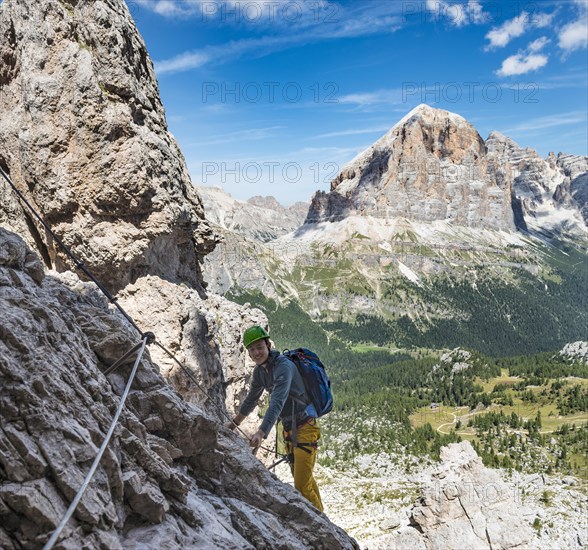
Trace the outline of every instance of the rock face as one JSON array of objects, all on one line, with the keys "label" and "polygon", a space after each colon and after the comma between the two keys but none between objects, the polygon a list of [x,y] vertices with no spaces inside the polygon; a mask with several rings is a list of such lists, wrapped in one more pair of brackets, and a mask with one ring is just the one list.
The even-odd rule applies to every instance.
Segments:
[{"label": "rock face", "polygon": [[588,226],[588,156],[567,155],[559,152],[556,162],[557,167],[564,173],[564,180],[556,190],[554,197],[555,203],[567,206],[576,207],[579,211],[586,226]]},{"label": "rock face", "polygon": [[524,519],[521,506],[511,488],[501,479],[498,471],[485,468],[468,441],[457,444],[451,444],[441,450],[441,464],[432,477],[431,483],[422,489],[422,496],[412,510],[410,518],[413,529],[408,528],[397,535],[396,548],[419,548],[430,550],[441,548],[454,548],[480,550],[530,549],[540,547],[528,522]]},{"label": "rock face", "polygon": [[[120,314],[112,312],[93,284],[81,282],[74,274],[43,273],[40,261],[18,236],[0,228],[0,308],[3,318],[0,330],[0,546],[7,549],[39,547],[47,541],[80,486],[109,427],[134,360],[105,377],[103,371],[139,340]],[[122,548],[299,548],[350,549],[359,547],[288,485],[282,484],[255,459],[246,445],[197,406],[187,404],[162,378],[148,353],[143,358],[118,426],[95,476],[61,537],[60,548]]]},{"label": "rock face", "polygon": [[285,256],[276,241],[303,225],[309,204],[300,202],[287,208],[281,205],[275,198],[258,196],[245,201],[237,200],[217,187],[197,187],[205,208],[207,217],[212,224],[216,224],[215,231],[222,236],[222,242],[204,259],[202,271],[208,288],[219,294],[223,294],[231,289],[239,288],[244,290],[261,291],[267,297],[278,300],[279,294],[274,287],[274,283],[267,277],[266,262],[274,264]]},{"label": "rock face", "polygon": [[511,139],[493,131],[485,142],[471,124],[457,114],[420,105],[404,117],[383,137],[349,163],[333,181],[329,193],[316,192],[306,220],[306,224],[338,220],[356,214],[388,218],[399,217],[418,222],[449,221],[455,224],[469,227],[512,230],[516,227],[525,230],[531,228],[550,232],[577,229],[585,233],[588,219],[588,157],[561,154],[543,159],[533,149],[521,147]]},{"label": "rock face", "polygon": [[579,362],[588,365],[588,342],[584,341],[576,341],[578,342],[569,343],[565,345],[563,349],[559,353],[559,355],[573,362]]},{"label": "rock face", "polygon": [[[111,291],[143,330],[150,330],[194,374],[198,387],[157,347],[143,359],[120,422],[95,477],[62,536],[61,547],[144,548],[356,548],[356,543],[266,470],[240,438],[222,428],[225,399],[230,410],[240,402],[251,371],[239,338],[246,324],[267,323],[262,314],[205,293],[199,262],[217,241],[204,218],[201,202],[191,185],[182,156],[167,128],[151,63],[123,0],[63,1],[6,0],[0,4],[0,165],[60,237]],[[0,212],[0,407],[0,548],[38,547],[46,541],[76,493],[108,429],[131,368],[129,363],[105,378],[103,371],[138,341],[136,333],[118,313],[114,314],[93,284],[80,282],[66,259],[2,180]],[[185,396],[185,400],[160,376],[163,372]],[[46,275],[43,264],[56,270]],[[41,262],[25,242],[43,257]]]},{"label": "rock face", "polygon": [[[200,265],[203,255],[215,245],[199,199],[189,179],[183,158],[167,127],[151,62],[123,0],[93,2],[7,1],[0,4],[0,53],[5,60],[0,77],[0,164],[52,228],[109,290],[120,294],[120,300],[144,330],[152,330],[160,341],[188,363],[207,393],[192,387],[185,375],[172,370],[170,359],[157,350],[153,352],[164,373],[196,403],[228,401],[230,408],[241,399],[250,371],[239,338],[244,326],[266,320],[218,297],[205,297]],[[24,210],[12,189],[0,177],[0,225],[17,232],[40,253],[47,266],[62,271],[72,267],[28,210]]]},{"label": "rock face", "polygon": [[[247,391],[250,378],[253,369],[241,342],[243,327],[255,324],[267,325],[267,320],[261,311],[243,307],[213,294],[208,295],[206,300],[201,299],[197,291],[188,287],[175,285],[152,274],[141,278],[118,294],[118,301],[133,318],[142,320],[141,328],[157,335],[158,340],[174,353],[178,360],[188,366],[203,389],[196,387],[180,367],[166,354],[156,347],[152,351],[152,356],[159,366],[162,373],[187,400],[212,406],[211,413],[215,414],[214,409],[227,407],[231,413],[238,408]],[[226,421],[224,417],[218,419]]]},{"label": "rock face", "polygon": [[[214,247],[215,239],[205,220],[202,205],[191,184],[185,162],[173,137],[168,131],[151,60],[123,0],[74,1],[30,0],[6,0],[0,4],[0,120],[0,164],[56,232],[111,290],[117,290],[149,273],[173,282],[183,282],[198,288],[202,281],[199,264],[202,256]],[[0,222],[17,230],[31,246],[38,248],[47,266],[61,271],[73,267],[28,213],[24,213],[2,180],[0,193],[5,197]]]},{"label": "rock face", "polygon": [[386,218],[399,217],[421,222],[447,220],[463,226],[510,230],[515,228],[511,197],[512,191],[508,178],[499,177],[500,168],[489,163],[484,141],[472,125],[458,115],[424,105],[420,105],[403,118],[387,134],[350,162],[332,182],[330,193],[319,192],[314,196],[306,222],[334,221],[352,214],[363,214]]},{"label": "rock face", "polygon": [[497,132],[492,132],[486,142],[489,156],[496,166],[502,166],[504,175],[512,186],[514,197],[513,206],[521,209],[522,216],[517,217],[517,226],[524,229],[531,228],[550,231],[581,229],[585,230],[588,217],[588,157],[560,154],[556,158],[552,153],[546,160],[529,148],[522,148],[511,139]]},{"label": "rock face", "polygon": [[309,205],[300,201],[289,207],[284,207],[273,197],[265,197],[257,196],[245,201],[236,200],[219,188],[198,186],[197,190],[202,199],[206,212],[207,219],[223,228],[236,233],[253,241],[269,242],[296,229],[303,224]]}]

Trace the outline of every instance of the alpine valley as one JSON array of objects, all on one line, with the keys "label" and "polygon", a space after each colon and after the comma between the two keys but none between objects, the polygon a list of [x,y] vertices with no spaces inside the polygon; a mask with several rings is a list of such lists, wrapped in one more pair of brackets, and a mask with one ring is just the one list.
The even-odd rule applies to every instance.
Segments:
[{"label": "alpine valley", "polygon": [[[282,306],[294,302],[324,329],[354,344],[390,348],[438,348],[464,346],[495,356],[515,355],[555,349],[570,341],[585,339],[588,325],[586,251],[588,240],[588,157],[550,154],[546,160],[495,131],[484,141],[473,126],[459,115],[420,104],[385,135],[349,163],[332,182],[330,193],[317,192],[300,227],[290,230],[301,205],[283,212],[233,200],[218,189],[200,189],[208,213],[231,212],[224,217],[212,215],[225,239],[205,261],[205,278],[214,292],[235,296],[261,293]],[[284,220],[281,231],[276,225],[276,220]]]},{"label": "alpine valley", "polygon": [[319,460],[320,483],[327,494],[327,513],[367,548],[585,548],[588,438],[588,262],[588,157],[550,153],[546,159],[495,131],[485,140],[462,116],[421,104],[340,171],[328,193],[317,191],[305,212],[300,203],[285,209],[271,197],[237,201],[218,188],[198,188],[207,214],[224,240],[204,261],[203,272],[211,290],[266,314],[277,346],[285,349],[303,345],[319,351],[332,377],[336,410],[323,420],[323,442]]},{"label": "alpine valley", "polygon": [[[329,192],[286,208],[269,196],[236,201],[218,188],[194,188],[182,153],[168,126],[151,57],[124,0],[0,0],[0,543],[2,549],[55,548],[334,550],[380,549],[417,550],[577,549],[587,547],[588,365],[587,321],[588,158],[563,154],[542,157],[495,132],[486,140],[461,116],[422,105],[411,111],[377,142],[350,162],[333,181]],[[248,439],[258,426],[255,413],[234,432],[225,427],[247,392],[253,368],[241,341],[244,327],[268,323],[277,348],[304,346],[317,352],[327,367],[335,397],[335,409],[324,418],[316,472],[326,510],[322,514],[294,489],[287,465],[268,471],[275,439],[266,440],[265,456],[252,454]]]}]

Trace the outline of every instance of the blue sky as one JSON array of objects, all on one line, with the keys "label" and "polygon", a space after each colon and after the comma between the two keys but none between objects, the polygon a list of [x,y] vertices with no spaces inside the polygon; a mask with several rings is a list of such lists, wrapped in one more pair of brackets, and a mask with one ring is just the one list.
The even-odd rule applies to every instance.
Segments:
[{"label": "blue sky", "polygon": [[330,181],[349,160],[376,140],[417,104],[424,103],[459,113],[474,124],[484,139],[495,129],[545,156],[550,151],[588,155],[588,0],[518,2],[481,0],[355,1],[305,0],[126,0],[154,62],[170,130],[178,140],[195,184],[221,186],[236,198],[245,199],[255,195],[272,195],[285,204],[310,199],[317,189],[328,190]]}]

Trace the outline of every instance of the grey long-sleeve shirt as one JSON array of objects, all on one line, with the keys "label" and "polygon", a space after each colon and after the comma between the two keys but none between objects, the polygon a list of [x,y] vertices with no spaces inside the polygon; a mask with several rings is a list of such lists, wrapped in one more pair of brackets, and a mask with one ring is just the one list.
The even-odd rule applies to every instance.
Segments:
[{"label": "grey long-sleeve shirt", "polygon": [[270,402],[260,427],[266,438],[278,418],[282,420],[285,429],[289,430],[292,426],[292,413],[294,404],[294,414],[297,424],[310,416],[306,410],[310,400],[307,398],[303,380],[295,364],[276,350],[271,350],[268,360],[262,365],[257,365],[254,370],[251,386],[248,393],[239,410],[240,414],[246,416],[251,413],[257,404],[264,390],[270,392]]}]

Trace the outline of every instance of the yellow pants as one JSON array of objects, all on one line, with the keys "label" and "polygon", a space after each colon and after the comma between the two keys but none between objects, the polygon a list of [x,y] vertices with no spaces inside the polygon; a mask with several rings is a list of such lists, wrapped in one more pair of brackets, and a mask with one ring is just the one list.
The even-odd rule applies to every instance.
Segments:
[{"label": "yellow pants", "polygon": [[[294,484],[296,489],[319,510],[323,512],[323,506],[318,486],[314,478],[313,473],[317,452],[316,446],[300,447],[293,447],[292,441],[288,441],[292,436],[292,432],[284,431],[284,437],[286,445],[286,451],[289,455],[293,454],[293,461],[290,465],[294,479]],[[310,422],[297,429],[296,434],[296,439],[299,444],[310,443],[316,444],[320,438],[320,430],[315,419]]]}]

